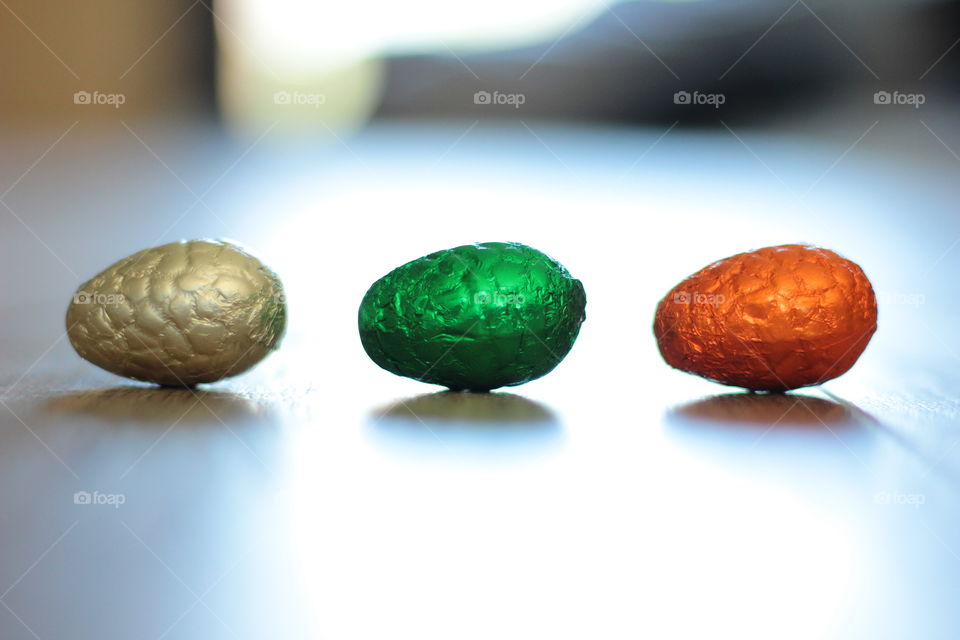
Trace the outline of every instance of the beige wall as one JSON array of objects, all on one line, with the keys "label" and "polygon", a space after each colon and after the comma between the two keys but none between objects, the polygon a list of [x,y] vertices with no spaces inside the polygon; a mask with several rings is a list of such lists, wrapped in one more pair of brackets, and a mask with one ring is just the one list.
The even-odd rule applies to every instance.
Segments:
[{"label": "beige wall", "polygon": [[[6,126],[20,121],[114,118],[121,112],[127,117],[202,108],[213,91],[208,88],[210,14],[201,3],[188,10],[193,0],[4,0],[6,7],[0,4],[0,117]],[[119,111],[109,106],[90,105],[82,110],[74,102],[75,91],[123,94],[125,102]]]}]

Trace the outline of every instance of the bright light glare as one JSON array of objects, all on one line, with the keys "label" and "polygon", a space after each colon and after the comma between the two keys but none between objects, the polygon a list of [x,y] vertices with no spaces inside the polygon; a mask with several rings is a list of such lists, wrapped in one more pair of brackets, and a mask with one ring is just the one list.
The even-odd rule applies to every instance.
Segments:
[{"label": "bright light glare", "polygon": [[315,2],[308,0],[246,0],[241,11],[254,39],[247,43],[273,63],[297,65],[306,60],[327,60],[332,56],[363,57],[385,53],[432,51],[446,53],[447,47],[476,49],[510,46],[558,36],[577,21],[586,21],[605,5],[597,0],[485,0],[481,2],[451,2],[447,0],[411,0],[407,2],[382,2],[371,4],[359,2]]},{"label": "bright light glare", "polygon": [[[295,560],[296,583],[315,618],[312,631],[317,637],[388,638],[399,629],[416,629],[418,638],[548,637],[552,638],[717,637],[717,630],[736,628],[738,638],[824,638],[849,600],[863,568],[849,529],[836,526],[836,514],[798,501],[783,491],[766,488],[662,446],[644,464],[621,467],[605,458],[569,453],[503,466],[497,474],[476,472],[466,460],[454,463],[443,450],[433,460],[407,459],[393,451],[382,457],[365,455],[350,436],[338,436],[338,445],[359,455],[317,456],[324,443],[316,431],[304,429],[289,442],[284,529],[292,535],[283,543]],[[633,490],[610,495],[606,490],[614,477]]]},{"label": "bright light glare", "polygon": [[[218,3],[219,91],[225,118],[233,129],[256,138],[269,128],[301,134],[308,131],[334,142],[339,131],[348,132],[363,125],[377,105],[383,84],[383,59],[386,55],[421,53],[448,56],[471,50],[495,50],[541,42],[552,43],[590,20],[607,5],[600,0],[488,0],[468,3],[443,0],[413,0],[406,2],[315,2],[311,0],[241,0]],[[309,101],[276,103],[276,94],[298,90]]]},{"label": "bright light glare", "polygon": [[[357,639],[415,634],[418,639],[559,638],[714,638],[733,628],[737,638],[832,638],[853,601],[871,588],[876,575],[864,559],[867,534],[837,504],[803,489],[810,472],[797,466],[805,457],[817,461],[817,483],[842,485],[857,463],[826,464],[825,453],[839,449],[831,435],[764,450],[777,434],[767,434],[755,451],[740,450],[760,468],[784,466],[787,478],[773,483],[754,468],[731,465],[721,449],[678,446],[661,425],[665,402],[712,389],[664,371],[646,326],[630,348],[647,355],[632,359],[601,385],[585,387],[573,370],[608,371],[621,343],[624,309],[642,319],[670,281],[698,265],[686,255],[720,255],[797,232],[787,223],[755,215],[776,208],[799,225],[800,208],[753,174],[716,153],[745,154],[736,141],[671,138],[687,149],[673,158],[662,149],[637,182],[577,183],[566,170],[601,180],[618,169],[611,155],[579,153],[547,128],[538,133],[566,162],[562,165],[532,136],[494,145],[496,131],[479,128],[449,150],[461,131],[453,129],[428,144],[422,135],[393,141],[376,163],[353,172],[340,164],[287,176],[282,188],[244,203],[259,212],[285,212],[282,225],[270,218],[257,242],[284,278],[292,312],[309,331],[317,357],[288,359],[285,367],[293,379],[311,379],[330,391],[329,406],[288,435],[283,454],[281,544],[292,559],[292,582],[314,618],[312,636]],[[588,321],[574,351],[554,374],[518,390],[524,397],[544,393],[563,427],[533,439],[445,431],[375,425],[374,409],[400,396],[436,391],[373,369],[358,344],[354,312],[367,285],[395,265],[441,247],[492,239],[524,240],[551,252],[589,285]],[[660,133],[652,130],[620,159],[627,167]],[[650,238],[682,243],[685,251],[657,250]],[[687,220],[693,232],[670,235],[671,218]],[[636,278],[625,301],[621,280],[625,273],[647,274]],[[292,332],[285,350],[310,348]],[[364,260],[342,259],[362,245]],[[823,195],[848,207],[841,191]],[[424,171],[443,152],[443,168]],[[860,201],[860,206],[876,212],[875,201]],[[821,233],[839,234],[836,223]],[[370,151],[355,141],[359,155]]]}]

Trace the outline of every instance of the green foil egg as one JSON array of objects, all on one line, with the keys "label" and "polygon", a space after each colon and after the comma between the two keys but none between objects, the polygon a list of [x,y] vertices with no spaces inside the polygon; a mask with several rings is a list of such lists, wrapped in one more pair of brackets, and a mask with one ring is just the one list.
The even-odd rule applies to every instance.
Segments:
[{"label": "green foil egg", "polygon": [[375,364],[395,374],[457,390],[483,391],[525,383],[543,376],[556,367],[572,348],[585,317],[586,298],[583,286],[561,264],[536,249],[517,243],[492,243],[472,244],[439,251],[400,266],[374,283],[366,293],[359,308],[359,333],[364,348]]}]

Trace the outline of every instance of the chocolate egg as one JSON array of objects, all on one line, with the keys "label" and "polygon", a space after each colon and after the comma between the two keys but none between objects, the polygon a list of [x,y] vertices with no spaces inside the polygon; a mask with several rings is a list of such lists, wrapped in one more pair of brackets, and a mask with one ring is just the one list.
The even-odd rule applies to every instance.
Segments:
[{"label": "chocolate egg", "polygon": [[878,326],[876,297],[869,281],[859,266],[827,249],[799,244],[770,247],[735,255],[709,265],[679,283],[658,304],[653,330],[662,356],[672,367],[727,385],[759,391],[783,391],[818,384],[844,374],[857,361]]},{"label": "chocolate egg", "polygon": [[250,369],[278,346],[286,325],[286,308],[282,286],[276,275],[253,256],[236,246],[223,241],[201,240],[172,243],[140,251],[116,263],[80,286],[68,309],[66,321],[69,340],[80,356],[104,369],[118,375],[168,386],[190,386],[233,376]]},{"label": "chocolate egg", "polygon": [[372,285],[360,304],[358,319],[361,342],[368,355],[379,366],[395,374],[457,390],[483,391],[528,382],[549,373],[571,350],[585,316],[585,294],[582,284],[557,262],[534,248],[515,243],[482,243],[436,252],[398,267]]}]

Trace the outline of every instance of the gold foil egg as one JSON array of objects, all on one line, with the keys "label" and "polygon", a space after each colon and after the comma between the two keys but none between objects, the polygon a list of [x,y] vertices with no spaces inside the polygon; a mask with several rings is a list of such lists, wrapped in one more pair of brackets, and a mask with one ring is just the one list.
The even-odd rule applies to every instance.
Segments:
[{"label": "gold foil egg", "polygon": [[68,308],[66,319],[68,339],[81,357],[104,369],[118,375],[167,386],[191,386],[234,376],[250,369],[278,347],[286,326],[286,308],[281,281],[272,271],[240,247],[218,240],[180,241],[143,250],[117,262],[80,286]]}]

